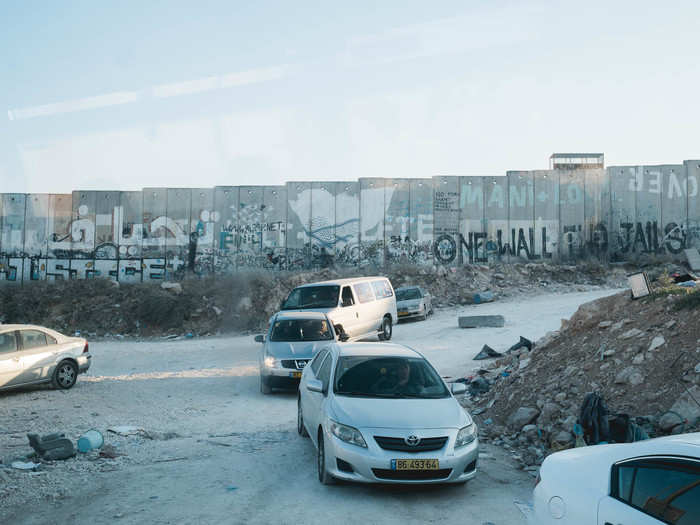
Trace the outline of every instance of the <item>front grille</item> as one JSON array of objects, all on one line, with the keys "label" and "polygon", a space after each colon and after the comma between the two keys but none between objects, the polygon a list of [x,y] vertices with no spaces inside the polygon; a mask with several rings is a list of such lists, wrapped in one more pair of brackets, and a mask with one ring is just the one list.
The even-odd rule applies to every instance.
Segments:
[{"label": "front grille", "polygon": [[380,447],[386,450],[390,450],[406,452],[413,452],[413,453],[438,450],[444,446],[448,439],[448,437],[438,437],[422,438],[419,444],[415,446],[410,446],[406,444],[403,438],[377,436],[373,436],[375,440]]},{"label": "front grille", "polygon": [[453,469],[421,470],[405,470],[401,471],[397,470],[372,468],[372,470],[375,476],[380,479],[393,480],[417,480],[431,480],[444,479],[449,477]]},{"label": "front grille", "polygon": [[292,360],[286,359],[288,360],[281,360],[282,368],[288,368],[302,370],[308,362],[310,360],[306,359]]}]

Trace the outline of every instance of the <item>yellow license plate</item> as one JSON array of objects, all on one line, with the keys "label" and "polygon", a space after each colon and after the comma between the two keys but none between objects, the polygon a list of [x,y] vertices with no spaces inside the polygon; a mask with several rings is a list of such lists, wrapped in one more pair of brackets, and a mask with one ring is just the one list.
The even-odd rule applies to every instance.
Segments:
[{"label": "yellow license plate", "polygon": [[292,378],[301,378],[302,373],[300,372],[290,372],[289,376]]},{"label": "yellow license plate", "polygon": [[439,459],[393,459],[391,463],[392,470],[439,470]]},{"label": "yellow license plate", "polygon": [[398,312],[398,316],[405,316],[410,314],[407,312]]}]

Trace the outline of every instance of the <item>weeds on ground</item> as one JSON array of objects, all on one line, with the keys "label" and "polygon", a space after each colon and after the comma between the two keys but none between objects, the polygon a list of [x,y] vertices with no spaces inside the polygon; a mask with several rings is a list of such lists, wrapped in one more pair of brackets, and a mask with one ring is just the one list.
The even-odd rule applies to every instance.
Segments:
[{"label": "weeds on ground", "polygon": [[694,290],[677,300],[674,306],[675,310],[689,309],[700,308],[700,290]]}]

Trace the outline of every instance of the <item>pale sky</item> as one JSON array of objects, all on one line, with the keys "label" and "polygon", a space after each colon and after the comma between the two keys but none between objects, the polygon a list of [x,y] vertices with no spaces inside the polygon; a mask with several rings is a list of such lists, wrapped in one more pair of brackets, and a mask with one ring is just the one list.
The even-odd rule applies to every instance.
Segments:
[{"label": "pale sky", "polygon": [[700,46],[698,36],[699,2],[560,2],[452,1],[312,2],[150,1],[0,1],[0,192],[68,192],[79,189],[135,190],[143,187],[281,184],[293,180],[352,180],[362,177],[428,177],[436,175],[502,175],[507,170],[546,168],[550,152],[605,152],[607,165],[678,163],[700,156]]}]

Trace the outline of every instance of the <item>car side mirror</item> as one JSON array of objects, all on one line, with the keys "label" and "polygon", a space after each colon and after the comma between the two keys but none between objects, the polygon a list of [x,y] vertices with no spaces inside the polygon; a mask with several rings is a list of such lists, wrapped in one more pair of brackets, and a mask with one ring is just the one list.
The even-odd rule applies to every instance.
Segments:
[{"label": "car side mirror", "polygon": [[463,383],[451,383],[451,391],[453,395],[464,394],[467,390],[467,386]]},{"label": "car side mirror", "polygon": [[317,379],[312,379],[307,382],[307,390],[311,391],[312,392],[323,393],[323,385],[321,381]]},{"label": "car side mirror", "polygon": [[260,334],[254,337],[255,342],[262,343],[266,342],[265,341],[265,336]]},{"label": "car side mirror", "polygon": [[338,324],[337,323],[334,327],[335,331],[338,336],[338,339],[342,342],[346,342],[349,338],[348,334],[343,329],[342,325]]}]

